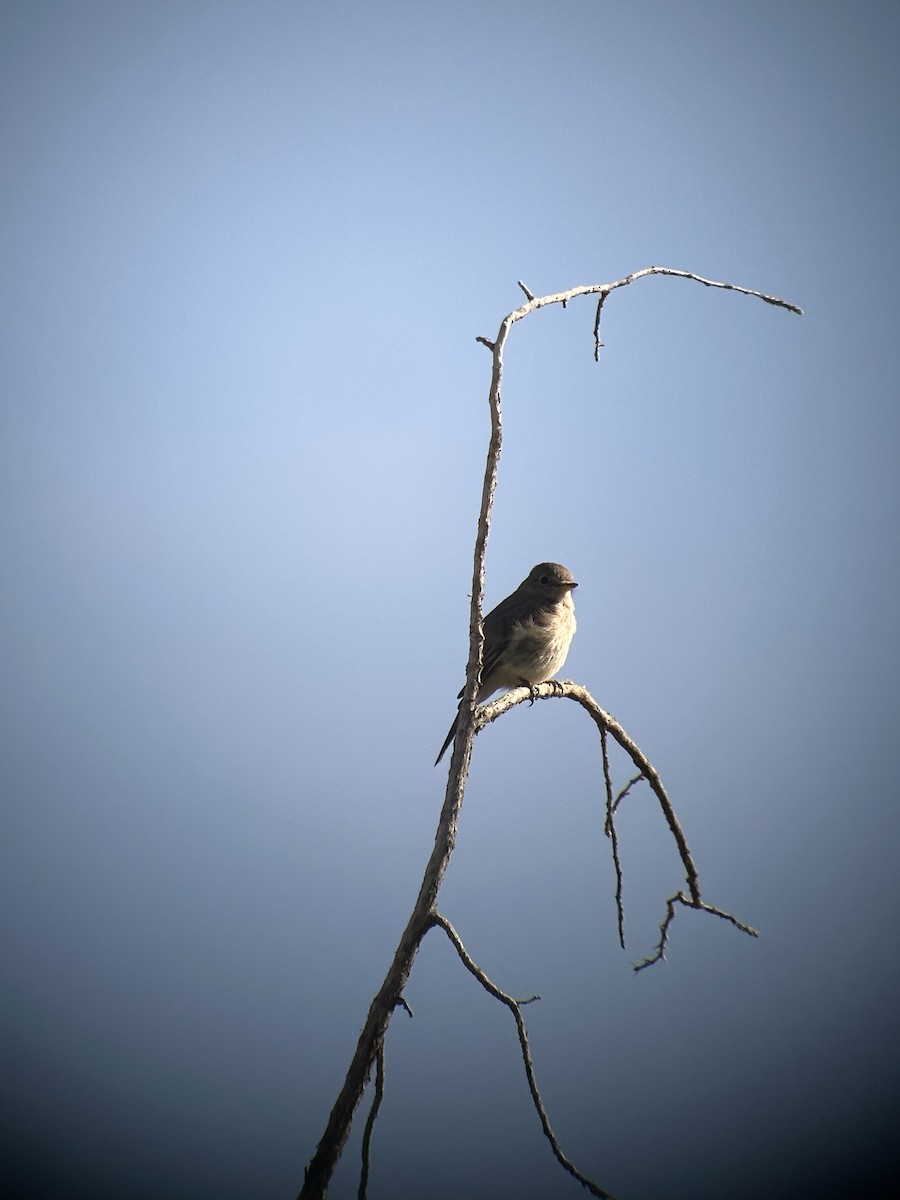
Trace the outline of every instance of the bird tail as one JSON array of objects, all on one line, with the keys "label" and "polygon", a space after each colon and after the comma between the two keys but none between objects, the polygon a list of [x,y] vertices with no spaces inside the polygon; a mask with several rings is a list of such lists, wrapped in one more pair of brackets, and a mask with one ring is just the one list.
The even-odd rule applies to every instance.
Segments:
[{"label": "bird tail", "polygon": [[435,761],[435,767],[439,764],[447,749],[453,741],[457,731],[459,719],[459,714],[456,715],[446,738]]}]

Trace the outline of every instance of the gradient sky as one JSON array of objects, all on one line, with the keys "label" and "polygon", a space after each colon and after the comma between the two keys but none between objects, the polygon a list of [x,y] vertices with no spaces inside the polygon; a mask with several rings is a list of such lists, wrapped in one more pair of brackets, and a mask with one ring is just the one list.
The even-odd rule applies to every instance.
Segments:
[{"label": "gradient sky", "polygon": [[[900,8],[864,1],[452,3],[7,0],[0,13],[2,160],[2,837],[4,1195],[122,1200],[258,1200],[295,1195],[415,896],[442,801],[446,767],[432,769],[464,675],[472,547],[487,440],[488,338],[521,299],[517,279],[540,295],[660,263],[775,293],[805,308],[803,317],[677,279],[645,279],[608,300],[600,365],[592,362],[592,302],[537,313],[514,330],[507,348],[504,450],[486,573],[490,607],[543,558],[574,571],[579,628],[565,670],[620,719],[662,773],[700,868],[704,897],[761,929],[755,941],[709,916],[679,914],[666,963],[634,976],[682,875],[650,794],[635,793],[621,813],[628,951],[618,949],[596,734],[578,707],[561,700],[517,708],[478,738],[457,847],[439,903],[481,965],[509,993],[544,997],[526,1010],[538,1079],[564,1152],[620,1200],[786,1200],[897,1195],[898,1035],[898,438],[897,231]],[[387,1092],[373,1142],[370,1198],[565,1200],[585,1193],[556,1165],[528,1099],[513,1026],[433,932],[421,953],[387,1041]],[[336,1200],[356,1195],[361,1116],[331,1190]]]}]

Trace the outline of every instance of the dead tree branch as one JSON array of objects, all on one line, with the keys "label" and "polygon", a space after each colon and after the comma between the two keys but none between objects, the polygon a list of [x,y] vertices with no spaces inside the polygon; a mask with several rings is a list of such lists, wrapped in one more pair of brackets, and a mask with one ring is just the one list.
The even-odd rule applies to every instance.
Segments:
[{"label": "dead tree branch", "polygon": [[569,698],[579,703],[591,717],[601,732],[606,730],[631,759],[645,779],[657,799],[674,838],[685,871],[687,886],[694,903],[700,902],[699,876],[679,820],[657,771],[625,730],[612,715],[604,711],[585,688],[570,681],[553,681],[531,688],[517,688],[507,692],[478,710],[476,723],[479,730],[496,719],[511,708],[527,700],[555,697]]},{"label": "dead tree branch", "polygon": [[[503,318],[496,339],[477,338],[493,355],[489,393],[490,433],[475,540],[466,677],[444,798],[433,847],[413,909],[384,980],[371,1004],[341,1090],[333,1107],[323,1135],[307,1167],[299,1200],[322,1200],[348,1136],[352,1121],[366,1084],[383,1051],[385,1033],[395,1007],[404,1004],[403,993],[421,942],[436,920],[436,900],[455,842],[476,730],[512,705],[502,707],[505,697],[489,706],[490,718],[475,708],[483,653],[482,619],[485,557],[502,443],[501,391],[506,341],[514,324],[539,309],[589,295],[599,296],[594,329],[595,357],[600,353],[599,314],[610,293],[643,277],[653,275],[669,275],[736,292],[800,314],[800,308],[776,297],[729,283],[710,280],[691,272],[652,266],[610,283],[589,285],[538,298],[520,282],[527,303]],[[630,756],[659,800],[685,867],[688,896],[678,893],[683,904],[712,911],[751,933],[738,919],[706,906],[700,899],[698,876],[678,820],[654,769],[614,719],[601,711],[586,691],[568,683],[566,695],[578,701]],[[662,924],[658,958],[662,956],[677,897],[670,901],[671,913]],[[607,820],[611,812],[607,793]]]}]

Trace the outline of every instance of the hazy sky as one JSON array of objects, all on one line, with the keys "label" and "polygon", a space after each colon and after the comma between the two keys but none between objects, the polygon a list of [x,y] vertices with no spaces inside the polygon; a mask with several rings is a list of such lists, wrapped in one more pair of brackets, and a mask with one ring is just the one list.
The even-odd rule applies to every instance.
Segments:
[{"label": "hazy sky", "polygon": [[[807,2],[307,3],[192,0],[7,0],[0,12],[2,156],[2,835],[4,1195],[122,1200],[274,1200],[295,1195],[415,896],[442,801],[447,765],[432,769],[464,675],[472,547],[488,433],[489,354],[478,344],[521,299],[517,279],[540,295],[660,263],[775,293],[805,308],[803,317],[677,279],[645,279],[608,300],[600,365],[592,362],[592,302],[537,313],[515,329],[507,347],[504,450],[486,573],[490,607],[545,558],[574,571],[579,628],[565,670],[620,719],[662,773],[699,866],[704,897],[761,929],[759,941],[695,912],[678,915],[666,963],[634,976],[682,875],[650,793],[636,792],[621,811],[628,951],[618,949],[596,732],[576,706],[559,700],[516,709],[478,738],[457,847],[440,901],[480,965],[511,994],[543,996],[526,1010],[537,1075],[564,1152],[620,1200],[797,1200],[897,1195],[898,1038],[898,442],[897,227],[900,9],[893,3]],[[565,1200],[585,1193],[556,1165],[529,1101],[513,1025],[434,932],[426,942],[387,1040],[387,1092],[373,1141],[371,1200]],[[362,1113],[331,1191],[335,1200],[355,1197]]]}]

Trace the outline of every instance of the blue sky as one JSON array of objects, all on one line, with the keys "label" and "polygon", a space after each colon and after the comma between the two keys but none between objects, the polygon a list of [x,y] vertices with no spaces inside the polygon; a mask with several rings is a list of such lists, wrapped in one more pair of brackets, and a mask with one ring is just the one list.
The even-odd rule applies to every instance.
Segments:
[{"label": "blue sky", "polygon": [[[898,556],[896,236],[899,11],[889,3],[385,3],[7,3],[0,17],[2,187],[2,728],[3,1096],[8,1195],[219,1199],[295,1195],[417,891],[442,800],[445,772],[431,768],[463,679],[472,548],[487,438],[488,338],[519,301],[518,278],[540,295],[660,263],[778,294],[806,309],[803,318],[677,279],[645,279],[609,298],[600,364],[592,362],[592,303],[539,312],[513,330],[507,349],[504,450],[486,573],[490,607],[543,558],[574,571],[579,628],[565,670],[620,719],[658,767],[684,824],[707,898],[761,929],[758,942],[697,913],[678,916],[667,963],[634,977],[630,966],[651,949],[679,864],[649,795],[636,794],[621,813],[628,951],[617,948],[596,739],[583,714],[563,701],[518,708],[480,736],[442,906],[483,968],[510,993],[543,996],[526,1011],[538,1078],[564,1151],[620,1200],[889,1196],[898,1185],[896,1019]],[[554,1161],[530,1106],[512,1025],[432,933],[387,1038],[387,1093],[374,1139],[370,1197],[580,1196]],[[360,1118],[331,1193],[355,1196]]]}]

